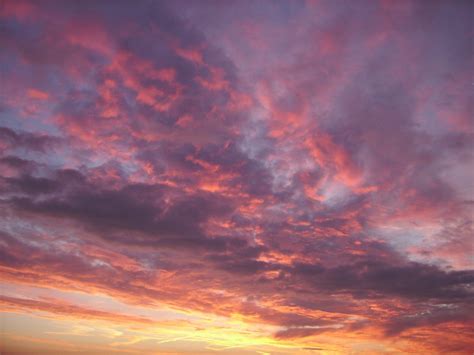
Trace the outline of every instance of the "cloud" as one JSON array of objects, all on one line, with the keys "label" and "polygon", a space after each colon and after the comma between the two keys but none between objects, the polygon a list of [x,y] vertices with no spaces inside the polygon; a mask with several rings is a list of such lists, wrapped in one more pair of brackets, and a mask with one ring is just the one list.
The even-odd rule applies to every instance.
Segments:
[{"label": "cloud", "polygon": [[[421,2],[344,4],[328,1],[196,3],[177,1],[143,1],[132,6],[127,1],[35,2],[7,0],[0,13],[2,22],[0,64],[4,88],[0,104],[0,197],[1,215],[0,272],[14,296],[2,297],[2,305],[17,312],[44,311],[59,319],[66,317],[149,324],[148,318],[111,313],[54,298],[42,299],[21,295],[21,287],[42,288],[46,294],[73,291],[102,294],[143,308],[170,307],[192,317],[199,313],[202,329],[209,325],[200,316],[219,317],[218,336],[225,335],[225,326],[243,325],[237,338],[250,348],[270,352],[286,351],[289,343],[300,349],[348,352],[366,348],[387,351],[434,353],[450,348],[445,343],[457,341],[459,352],[473,343],[469,335],[473,276],[470,249],[472,218],[472,124],[470,116],[470,2]],[[341,339],[352,346],[341,347]]]},{"label": "cloud", "polygon": [[0,127],[0,143],[4,151],[20,148],[24,148],[29,150],[41,152],[45,152],[50,149],[58,145],[60,140],[56,137],[49,136],[44,134],[38,134],[26,132],[16,132],[16,131],[6,127]]},{"label": "cloud", "polygon": [[426,326],[435,326],[444,323],[454,322],[454,323],[458,322],[463,323],[472,321],[472,316],[469,315],[472,313],[471,307],[469,306],[465,308],[459,308],[453,305],[441,305],[437,308],[424,311],[411,315],[407,315],[393,319],[387,324],[386,331],[386,336],[394,336],[398,335],[407,329]]},{"label": "cloud", "polygon": [[96,319],[114,322],[125,323],[152,324],[152,320],[145,318],[126,315],[79,307],[72,304],[67,304],[59,300],[49,299],[51,300],[39,300],[27,299],[5,296],[0,296],[0,302],[4,310],[13,311],[24,311],[24,309],[39,311],[58,314],[68,317],[72,317],[82,319]]}]

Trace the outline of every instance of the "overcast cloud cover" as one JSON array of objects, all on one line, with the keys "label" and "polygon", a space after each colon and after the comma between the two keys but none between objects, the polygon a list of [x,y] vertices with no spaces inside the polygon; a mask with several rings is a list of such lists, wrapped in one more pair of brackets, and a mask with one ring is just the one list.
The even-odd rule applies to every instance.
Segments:
[{"label": "overcast cloud cover", "polygon": [[364,1],[130,0],[0,1],[0,262],[1,352],[78,351],[85,353],[320,354],[471,354],[474,350],[474,314],[473,291],[474,126],[472,109],[473,47],[472,0]]}]

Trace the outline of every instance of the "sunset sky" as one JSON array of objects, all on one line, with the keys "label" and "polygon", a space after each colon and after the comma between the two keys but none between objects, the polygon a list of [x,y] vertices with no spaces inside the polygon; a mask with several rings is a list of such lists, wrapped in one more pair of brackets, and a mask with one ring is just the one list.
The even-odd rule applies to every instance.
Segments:
[{"label": "sunset sky", "polygon": [[473,22],[474,2],[457,0],[315,0],[156,0],[0,0],[0,349],[0,353],[59,354],[76,351],[86,354],[472,354],[474,350],[474,301],[473,219],[474,209]]}]

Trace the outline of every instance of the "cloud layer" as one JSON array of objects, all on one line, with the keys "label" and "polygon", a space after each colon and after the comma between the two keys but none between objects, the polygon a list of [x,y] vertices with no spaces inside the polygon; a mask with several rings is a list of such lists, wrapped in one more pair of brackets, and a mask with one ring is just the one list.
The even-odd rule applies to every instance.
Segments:
[{"label": "cloud layer", "polygon": [[[0,66],[2,81],[0,108],[0,272],[3,282],[0,304],[6,317],[34,317],[39,322],[64,322],[64,333],[53,330],[43,334],[32,326],[18,334],[7,318],[4,351],[69,348],[86,351],[175,352],[188,351],[303,353],[310,351],[333,353],[472,353],[474,272],[472,257],[474,132],[471,91],[472,61],[472,2],[447,2],[243,1],[218,2],[160,1],[14,1],[6,0],[0,8]],[[86,332],[71,325],[73,321],[94,322],[86,342],[69,338]]]}]

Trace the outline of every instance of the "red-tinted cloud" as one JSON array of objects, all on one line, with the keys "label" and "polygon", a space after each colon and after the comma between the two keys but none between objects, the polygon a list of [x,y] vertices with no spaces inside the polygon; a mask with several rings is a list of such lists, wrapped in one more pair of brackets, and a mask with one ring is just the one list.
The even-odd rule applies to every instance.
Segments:
[{"label": "red-tinted cloud", "polygon": [[[1,208],[0,273],[9,293],[0,297],[3,312],[57,319],[95,320],[130,325],[127,329],[141,333],[127,343],[131,350],[145,351],[136,344],[149,338],[151,329],[172,324],[125,312],[113,312],[56,297],[58,293],[77,292],[100,298],[104,295],[124,304],[151,310],[166,306],[192,317],[199,313],[220,319],[223,334],[238,321],[243,330],[237,338],[248,351],[268,351],[271,345],[288,354],[311,349],[338,353],[384,351],[431,353],[468,353],[472,348],[472,205],[473,123],[469,113],[469,75],[472,71],[470,3],[376,2],[350,3],[323,1],[231,2],[224,4],[211,2],[45,1],[6,1],[0,11],[2,22],[0,64],[3,81],[0,106],[0,202]],[[166,341],[181,342],[189,335],[191,320],[197,329],[211,328],[202,318],[174,323]],[[44,299],[17,294],[15,287],[39,288],[52,295]],[[201,340],[209,346],[235,346],[235,340],[211,338]],[[5,346],[10,349],[16,338],[10,336]]]}]

